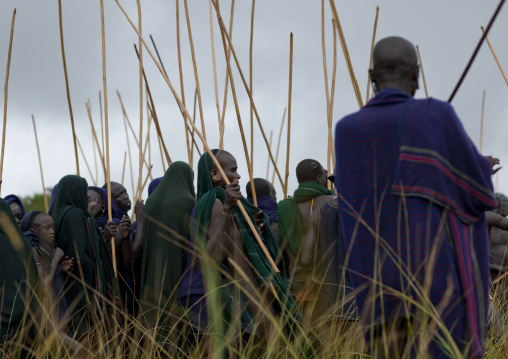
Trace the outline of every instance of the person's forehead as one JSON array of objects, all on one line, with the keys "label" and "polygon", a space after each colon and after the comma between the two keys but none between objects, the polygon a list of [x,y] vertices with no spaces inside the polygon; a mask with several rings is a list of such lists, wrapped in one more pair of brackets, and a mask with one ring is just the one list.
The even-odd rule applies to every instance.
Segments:
[{"label": "person's forehead", "polygon": [[13,208],[18,209],[19,207],[19,209],[21,208],[20,204],[16,202],[11,202],[9,206],[12,208],[10,209],[15,209]]},{"label": "person's forehead", "polygon": [[113,184],[112,182],[111,187],[111,191],[117,194],[122,194],[127,191],[125,187],[123,185],[115,183]]},{"label": "person's forehead", "polygon": [[43,214],[38,215],[34,220],[33,223],[33,225],[38,225],[42,226],[53,225],[54,223],[54,222],[51,216],[43,213]]},{"label": "person's forehead", "polygon": [[91,189],[88,189],[87,193],[89,197],[96,199],[100,199],[103,197],[100,194],[95,191]]},{"label": "person's forehead", "polygon": [[224,167],[237,167],[237,162],[235,158],[235,157],[228,153],[223,153],[220,157],[219,163]]}]

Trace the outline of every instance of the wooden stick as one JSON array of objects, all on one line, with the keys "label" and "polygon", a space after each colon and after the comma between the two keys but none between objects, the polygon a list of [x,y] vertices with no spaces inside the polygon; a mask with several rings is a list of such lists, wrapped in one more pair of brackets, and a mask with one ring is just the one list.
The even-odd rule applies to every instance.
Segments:
[{"label": "wooden stick", "polygon": [[[269,155],[267,159],[267,164],[266,179],[268,182],[269,172],[269,168],[270,160]],[[271,130],[270,133],[270,138],[269,143],[271,148],[272,144],[273,130]]]},{"label": "wooden stick", "polygon": [[97,182],[95,181],[94,180],[92,172],[85,155],[83,150],[80,144],[79,139],[76,135],[76,139],[79,149],[84,160],[90,176],[94,184],[94,186],[97,186]]},{"label": "wooden stick", "polygon": [[[195,125],[196,121],[196,116],[197,98],[197,91],[195,91],[194,101],[193,112],[193,122]],[[192,141],[200,157],[202,155],[200,150],[196,143],[194,134],[195,134],[194,130],[192,130],[191,135]],[[192,154],[193,156],[193,152],[192,150]],[[193,148],[194,150],[194,147]]]},{"label": "wooden stick", "polygon": [[124,152],[124,157],[122,173],[122,178],[121,183],[123,187],[124,184],[124,179],[126,163],[127,155],[127,151]]},{"label": "wooden stick", "polygon": [[129,162],[130,173],[131,181],[131,186],[132,192],[130,193],[135,193],[134,184],[133,170],[132,157],[131,153],[130,144],[127,126],[127,122],[125,116],[123,116],[124,121],[124,125],[126,137],[127,147],[128,148]]},{"label": "wooden stick", "polygon": [[[128,116],[124,107],[122,99],[120,94],[118,90],[117,91],[117,95],[121,104],[121,106],[123,113],[124,119],[125,119],[134,138],[137,147],[138,146],[139,147],[140,146],[140,142],[139,142],[133,127]],[[142,159],[147,169],[149,168],[149,166],[145,158]]]},{"label": "wooden stick", "polygon": [[[335,165],[335,160],[333,148],[332,124],[333,114],[333,109],[335,89],[336,70],[337,64],[337,37],[335,29],[336,25],[334,20],[332,18],[333,36],[333,48],[334,58],[332,75],[331,94],[330,99],[327,110],[328,134],[327,159],[327,173],[331,175],[332,171],[333,171],[331,167]],[[327,178],[327,188],[331,190],[331,183]]]},{"label": "wooden stick", "polygon": [[146,176],[144,181],[143,182],[141,189],[140,193],[139,191],[138,201],[141,201],[142,199],[142,194],[145,188],[149,178],[151,177],[151,171],[153,167],[153,165],[151,165]]},{"label": "wooden stick", "polygon": [[[103,80],[104,102],[105,135],[106,153],[106,164],[107,168],[106,177],[108,208],[108,221],[112,221],[111,196],[110,168],[109,153],[109,142],[108,119],[107,85],[106,78],[106,59],[105,36],[104,11],[103,0],[100,0],[101,12],[102,45]],[[112,259],[115,278],[118,278],[117,274],[116,253],[115,243],[114,239],[111,240],[112,254]]]},{"label": "wooden stick", "polygon": [[[279,162],[278,161],[279,151],[280,147],[281,139],[282,132],[285,120],[285,117],[287,108],[285,108],[283,114],[283,116],[279,133],[277,148],[276,152],[275,163]],[[275,167],[273,171],[271,183],[273,184],[275,177]]]},{"label": "wooden stick", "polygon": [[[223,103],[221,121],[220,130],[219,149],[224,150],[224,141],[223,141],[225,130],[225,117],[227,101],[227,97],[229,82],[229,72],[226,70],[226,74],[224,90]],[[232,0],[231,5],[230,21],[229,28],[229,39],[233,38],[232,37],[234,10],[235,0]],[[228,46],[228,52],[226,56],[228,58],[230,58],[231,50]],[[214,2],[214,6],[218,7],[218,2],[216,5]],[[222,32],[222,29],[220,23],[219,25]]]},{"label": "wooden stick", "polygon": [[[12,51],[12,47],[14,28],[15,21],[16,9],[14,9],[11,22],[10,38],[9,42],[8,59],[7,61],[6,76],[4,88],[4,111],[3,120],[2,143],[0,165],[0,193],[1,191],[1,187],[3,180],[3,172],[4,154],[5,144],[6,130],[7,114],[8,92],[8,86],[10,71],[10,66]],[[79,164],[78,166],[78,175],[79,173]]]},{"label": "wooden stick", "polygon": [[220,132],[221,120],[221,114],[219,100],[218,87],[217,72],[216,63],[215,48],[214,41],[213,20],[212,5],[212,1],[210,0],[209,3],[209,17],[210,25],[211,43],[212,55],[213,65],[214,81],[214,85],[216,104],[218,119],[219,132]]},{"label": "wooden stick", "polygon": [[485,104],[486,90],[484,90],[483,93],[482,101],[481,116],[481,120],[480,139],[479,152],[482,153],[483,143],[483,138],[484,120],[484,112]]},{"label": "wooden stick", "polygon": [[284,185],[284,198],[287,199],[288,186],[289,170],[289,164],[290,144],[291,122],[291,111],[292,89],[292,78],[293,56],[293,34],[291,31],[290,38],[290,52],[289,75],[289,80],[288,103],[288,120],[287,141],[286,164],[285,180]]},{"label": "wooden stick", "polygon": [[460,87],[477,55],[482,44],[483,44],[483,40],[487,37],[489,31],[501,9],[504,4],[505,0],[500,0],[500,1],[486,29],[476,47],[466,67],[452,93],[449,98],[448,102],[451,102]]},{"label": "wooden stick", "polygon": [[[330,156],[329,157],[330,143],[331,122],[330,117],[330,99],[328,85],[327,65],[326,58],[325,28],[324,4],[324,0],[321,0],[321,26],[322,50],[323,60],[324,78],[325,88],[327,117],[328,129],[327,155],[327,170],[329,174],[331,163]],[[327,186],[329,190],[331,185],[327,179]],[[335,31],[334,27],[332,31]]]},{"label": "wooden stick", "polygon": [[421,59],[420,54],[419,47],[420,46],[416,45],[416,48],[419,62],[421,71],[422,77],[423,82],[426,96],[427,99],[428,97],[428,93],[425,76],[424,73],[423,65]]},{"label": "wooden stick", "polygon": [[[190,166],[192,166],[191,155],[191,150],[192,144],[190,144],[189,139],[190,130],[185,119],[182,111],[178,103],[179,102],[177,102],[179,109],[181,113],[184,124],[186,136],[186,141],[188,157]],[[165,69],[161,58],[158,51],[157,47],[153,38],[152,35],[149,35],[157,55],[159,61],[167,77],[167,74]]]},{"label": "wooden stick", "polygon": [[69,84],[67,70],[65,53],[64,46],[63,30],[62,11],[61,0],[58,0],[59,16],[60,39],[61,45],[64,74],[66,86],[66,92],[68,103],[69,110],[70,114],[71,124],[75,154],[76,168],[76,172],[78,176],[80,175],[78,155],[78,151],[76,141],[74,121],[73,114],[72,106],[70,96]]},{"label": "wooden stick", "polygon": [[[168,162],[168,166],[171,165],[172,161],[170,157],[163,139],[161,130],[159,125],[158,116],[157,116],[154,104],[149,86],[144,69],[143,69],[142,73],[146,86],[147,93],[149,98],[152,111],[153,120],[157,130],[157,132],[164,150],[167,162]],[[138,54],[138,50],[134,44],[134,48],[137,54]],[[139,39],[143,39],[141,35]],[[146,48],[146,43],[144,43],[144,44]],[[150,53],[152,56],[151,52]]]},{"label": "wooden stick", "polygon": [[104,126],[103,117],[102,98],[101,91],[99,91],[99,98],[100,110],[101,128],[101,133],[102,149],[102,153],[105,153],[104,138]]},{"label": "wooden stick", "polygon": [[[230,58],[226,56],[227,70],[229,74],[229,77],[235,108],[243,146],[248,169],[254,206],[258,207],[257,206],[257,199],[253,177],[253,173],[252,164],[249,157],[247,142],[246,141],[242,122],[239,108],[237,98],[232,72],[230,64]],[[224,35],[225,31],[221,31],[221,35],[223,44],[224,52],[227,55],[228,50],[225,37]]]},{"label": "wooden stick", "polygon": [[[138,166],[139,170],[138,177],[138,191],[141,192],[142,182],[142,172],[144,159],[144,155],[142,143],[143,133],[143,103],[144,105],[143,96],[143,54],[141,41],[139,39],[139,44],[140,48],[138,53],[139,69],[139,85],[140,107],[139,134],[139,141],[138,145],[139,155],[139,161]],[[138,28],[141,35],[142,33],[142,14],[140,0],[136,0],[138,12]],[[134,209],[136,205],[136,201],[134,207]]]},{"label": "wooden stick", "polygon": [[162,164],[163,169],[164,173],[166,172],[166,168],[163,154],[161,142],[159,137],[157,137],[160,151]]},{"label": "wooden stick", "polygon": [[[485,35],[485,39],[488,45],[501,72],[505,81],[507,84],[508,86],[508,79],[505,73],[491,44],[487,36]],[[485,34],[485,29],[484,29],[482,25],[481,29],[484,34]]]},{"label": "wooden stick", "polygon": [[357,100],[360,108],[364,107],[363,106],[363,102],[358,84],[356,78],[350,58],[346,42],[340,22],[337,11],[335,5],[334,0],[329,0],[336,26],[343,51],[350,76]]},{"label": "wooden stick", "polygon": [[190,20],[189,16],[187,0],[184,0],[184,4],[189,40],[193,65],[197,92],[198,96],[198,104],[201,122],[201,126],[203,135],[206,141],[206,135],[204,117],[203,113],[201,95],[196,61],[193,41]]},{"label": "wooden stick", "polygon": [[94,161],[95,174],[94,183],[98,183],[98,171],[97,156],[97,152],[94,144],[94,140],[93,133],[92,134],[92,145]]},{"label": "wooden stick", "polygon": [[[212,152],[203,136],[192,121],[190,115],[178,96],[168,77],[164,73],[160,65],[155,58],[153,54],[129,17],[121,5],[118,0],[115,1],[134,30],[141,39],[145,48],[150,55],[152,59],[180,105],[185,115],[185,117],[203,143],[205,149],[210,156],[225,182],[229,185],[229,181],[217,159]],[[260,237],[258,231],[252,222],[241,202],[237,199],[237,204],[245,218],[249,227],[254,235],[258,244],[269,261],[273,269],[276,273],[280,273],[276,265],[266,247]]]},{"label": "wooden stick", "polygon": [[48,204],[46,190],[44,182],[43,170],[42,165],[40,150],[38,142],[38,139],[34,115],[32,115],[32,119],[34,130],[36,144],[40,169],[41,179],[43,191],[43,197],[45,206],[45,210],[47,214],[48,212]]},{"label": "wooden stick", "polygon": [[87,110],[88,115],[92,130],[93,137],[94,137],[101,161],[103,167],[104,173],[105,179],[107,170],[103,154],[101,152],[100,148],[95,129],[92,118],[91,111],[90,103],[89,101],[85,103]]},{"label": "wooden stick", "polygon": [[[374,48],[377,29],[378,18],[379,14],[379,6],[376,7],[376,12],[374,26],[372,39],[370,56],[369,63],[369,69],[373,68],[372,67],[373,59],[373,54]],[[369,101],[370,96],[369,94],[371,86],[370,73],[368,73],[368,81],[366,95],[365,104]]]},{"label": "wooden stick", "polygon": [[225,26],[219,12],[218,7],[216,7],[217,15],[221,29],[228,41],[229,45],[237,66],[239,73],[244,84],[244,86],[252,104],[253,109],[263,138],[276,172],[283,188],[284,184],[282,178],[277,167],[269,146],[268,140],[265,133],[258,113],[252,97],[251,93],[242,71],[235,51],[230,38],[228,36],[225,30]]},{"label": "wooden stick", "polygon": [[[254,20],[255,0],[252,0],[251,23],[250,41],[249,54],[249,87],[252,95],[253,91],[252,70],[253,66],[252,64],[253,40]],[[253,156],[254,150],[254,128],[252,102],[250,108],[250,130],[251,134],[250,161],[253,167],[254,160]],[[257,199],[253,191],[254,205],[257,206]]]}]

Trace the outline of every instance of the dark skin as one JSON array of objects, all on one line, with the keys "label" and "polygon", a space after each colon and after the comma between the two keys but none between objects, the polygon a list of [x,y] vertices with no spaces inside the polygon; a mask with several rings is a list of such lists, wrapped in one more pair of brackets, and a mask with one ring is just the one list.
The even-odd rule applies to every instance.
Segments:
[{"label": "dark skin", "polygon": [[18,225],[20,225],[21,221],[23,217],[21,206],[17,202],[13,202],[8,206],[10,206],[12,213]]},{"label": "dark skin", "polygon": [[111,182],[111,195],[118,205],[118,207],[122,210],[127,212],[131,209],[132,205],[131,201],[127,192],[127,191],[124,186],[116,182]]},{"label": "dark skin", "polygon": [[[230,184],[226,184],[225,180],[217,169],[212,169],[210,174],[214,182],[214,187],[222,186],[226,192],[226,198],[224,203],[217,199],[212,210],[207,246],[207,252],[216,262],[221,263],[226,262],[228,266],[232,260],[238,265],[242,272],[246,274],[247,279],[237,271],[231,268],[234,277],[238,282],[244,291],[256,298],[260,295],[255,289],[257,284],[253,270],[251,266],[244,248],[242,239],[237,229],[232,216],[232,211],[236,205],[236,201],[242,198],[240,185],[238,181],[241,178],[237,171],[238,168],[236,160],[232,155],[225,151],[219,151],[216,156]],[[259,328],[261,337],[266,338],[271,327],[269,320],[260,312],[255,304],[249,301],[249,307],[253,313],[259,313]],[[267,303],[263,303],[263,308],[268,308],[275,315],[272,307]],[[261,301],[265,301],[266,296],[263,295]],[[220,178],[217,182],[214,178]],[[257,217],[260,218],[259,212]]]},{"label": "dark skin", "polygon": [[373,59],[373,69],[369,70],[370,77],[376,93],[380,91],[384,88],[394,88],[413,96],[418,88],[419,70],[416,51],[413,45],[406,40],[400,37],[389,37],[379,41],[374,48]]},{"label": "dark skin", "polygon": [[74,264],[74,259],[66,256],[61,248],[55,247],[55,238],[54,223],[52,217],[46,214],[40,214],[33,220],[32,227],[28,230],[38,235],[45,244],[54,251],[51,260],[49,271],[45,273],[38,251],[33,247],[32,250],[35,262],[38,263],[37,268],[40,279],[45,286],[51,286],[53,281],[58,264],[61,264],[63,271],[71,271]]},{"label": "dark skin", "polygon": [[[129,218],[124,215],[118,227],[113,221],[108,221],[106,225],[102,230],[103,240],[104,240],[110,256],[112,255],[111,250],[111,238],[115,238],[115,245],[117,256],[117,260],[121,262],[122,268],[127,271],[132,260],[132,252],[129,238],[132,228],[132,224]],[[96,218],[102,216],[105,211],[105,204],[102,195],[91,189],[87,190],[88,204],[88,211]]]}]

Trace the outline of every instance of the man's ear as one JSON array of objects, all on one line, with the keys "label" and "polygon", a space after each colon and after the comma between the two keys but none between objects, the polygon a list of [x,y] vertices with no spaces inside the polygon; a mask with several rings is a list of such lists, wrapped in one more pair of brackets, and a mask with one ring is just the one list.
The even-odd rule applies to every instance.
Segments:
[{"label": "man's ear", "polygon": [[419,89],[419,83],[420,67],[418,64],[415,69],[413,71],[412,78],[413,76],[413,81],[415,84],[415,89]]},{"label": "man's ear", "polygon": [[375,73],[373,69],[369,69],[368,71],[370,79],[374,92],[377,93],[376,85],[376,81],[377,81]]}]

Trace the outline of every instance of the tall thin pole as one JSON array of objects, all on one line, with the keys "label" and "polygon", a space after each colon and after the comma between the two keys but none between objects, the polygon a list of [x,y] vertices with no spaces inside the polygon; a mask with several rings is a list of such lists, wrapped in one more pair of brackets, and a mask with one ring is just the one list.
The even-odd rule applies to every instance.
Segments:
[{"label": "tall thin pole", "polygon": [[190,21],[188,7],[187,0],[184,0],[184,5],[189,39],[192,59],[194,71],[196,86],[198,97],[198,104],[200,115],[202,132],[205,139],[206,139],[206,135],[204,118],[202,104],[201,96],[197,66],[195,54]]},{"label": "tall thin pole", "polygon": [[99,92],[99,100],[100,110],[101,128],[101,133],[102,149],[102,153],[105,153],[104,136],[104,127],[103,116],[102,99],[102,95],[100,90]]},{"label": "tall thin pole", "polygon": [[[13,38],[16,9],[14,9],[12,17],[11,26],[9,46],[6,73],[6,77],[4,89],[4,113],[3,120],[2,143],[0,164],[0,193],[1,191],[1,187],[3,180],[3,171],[4,155],[6,132],[7,113],[8,93],[8,86],[10,70],[10,66],[12,50],[12,46]],[[79,167],[78,172],[79,174]]]},{"label": "tall thin pole", "polygon": [[[275,159],[275,167],[277,165],[280,147],[282,133],[285,120],[285,119],[287,108],[285,108],[283,114],[283,116],[279,133],[278,141]],[[275,177],[275,168],[274,166],[274,171],[273,171],[271,183],[273,184]]]},{"label": "tall thin pole", "polygon": [[122,178],[121,183],[123,187],[124,184],[124,179],[126,163],[127,155],[127,151],[124,152],[124,157],[122,173]]},{"label": "tall thin pole", "polygon": [[58,0],[59,16],[60,38],[61,42],[62,58],[63,62],[64,72],[66,87],[66,92],[68,103],[69,110],[70,114],[71,124],[75,154],[76,168],[76,172],[78,176],[80,175],[77,144],[76,141],[75,129],[72,106],[71,102],[69,84],[67,70],[65,53],[64,46],[63,28],[61,0]]},{"label": "tall thin pole", "polygon": [[95,141],[99,154],[103,168],[105,179],[106,177],[106,173],[107,171],[103,153],[101,153],[97,136],[93,122],[91,112],[90,102],[89,101],[85,103],[87,110],[88,115],[92,130],[92,133],[95,139]]},{"label": "tall thin pole", "polygon": [[78,137],[76,137],[77,142],[78,146],[79,149],[84,160],[90,176],[95,187],[97,184],[94,180],[92,172],[90,167],[83,150]]},{"label": "tall thin pole", "polygon": [[483,145],[483,138],[484,120],[484,114],[485,104],[486,90],[484,90],[483,93],[482,101],[481,118],[480,140],[479,150],[481,154],[482,153]]},{"label": "tall thin pole", "polygon": [[293,34],[291,31],[290,38],[290,52],[289,75],[289,80],[288,103],[288,118],[287,141],[286,164],[285,180],[284,183],[284,198],[287,199],[288,186],[289,170],[290,141],[291,125],[291,111],[292,89],[292,79],[293,57]]},{"label": "tall thin pole", "polygon": [[[139,155],[139,163],[138,186],[138,193],[142,194],[141,193],[142,182],[143,180],[142,175],[144,155],[143,150],[142,144],[143,132],[143,107],[144,103],[143,96],[143,52],[141,40],[138,39],[139,43],[138,59],[139,61],[139,85],[140,109],[139,132],[139,141],[138,145]],[[140,0],[137,0],[138,18],[138,28],[141,35],[142,33],[142,14]],[[133,206],[136,207],[136,201]]]},{"label": "tall thin pole", "polygon": [[38,139],[36,127],[34,116],[32,114],[32,119],[34,130],[36,144],[38,155],[40,169],[41,179],[43,191],[43,196],[45,207],[46,213],[48,213],[48,203],[47,198],[46,189],[44,181],[43,171],[41,157],[40,150],[38,142]]},{"label": "tall thin pole", "polygon": [[[325,11],[324,0],[321,0],[321,31],[322,47],[323,65],[324,73],[325,95],[327,116],[328,130],[327,155],[327,168],[328,174],[330,171],[330,165],[331,167],[329,154],[330,144],[330,133],[331,129],[330,116],[330,98],[328,84],[327,64],[326,57],[325,27]],[[330,183],[331,182],[327,181],[328,188],[330,188]],[[331,29],[335,32],[335,28]]]},{"label": "tall thin pole", "polygon": [[[111,196],[110,167],[109,152],[109,142],[108,119],[107,85],[106,76],[106,58],[105,35],[104,15],[104,11],[103,0],[100,0],[101,12],[102,45],[102,53],[103,75],[104,106],[105,132],[106,156],[106,177],[108,208],[108,221],[112,221]],[[115,243],[114,239],[111,240],[112,254],[112,258],[114,273],[117,279],[117,275],[116,252]]]},{"label": "tall thin pole", "polygon": [[428,93],[426,81],[424,73],[423,65],[421,59],[419,48],[418,44],[417,46],[416,44],[416,48],[421,71],[423,83],[424,84],[424,88],[426,96],[427,99],[428,97]]},{"label": "tall thin pole", "polygon": [[[508,85],[508,79],[494,50],[492,45],[489,40],[487,36],[485,34],[485,39],[489,47],[500,70],[507,85]],[[482,25],[481,29],[484,34],[485,32],[485,30]]]},{"label": "tall thin pole", "polygon": [[[142,40],[144,46],[152,59],[180,105],[185,115],[186,119],[193,128],[203,144],[205,149],[211,158],[225,182],[229,185],[229,181],[216,157],[215,157],[203,136],[192,121],[191,117],[187,110],[179,98],[175,90],[168,77],[164,73],[160,65],[155,58],[153,54],[140,34],[124,9],[121,5],[118,0],[114,0],[136,33]],[[237,205],[245,218],[250,229],[255,237],[258,244],[268,260],[272,268],[276,273],[280,273],[278,268],[259,235],[258,231],[252,222],[240,200],[237,200]]]},{"label": "tall thin pole", "polygon": [[[373,57],[373,52],[374,48],[377,29],[378,18],[379,14],[379,6],[376,7],[376,12],[374,26],[372,39],[370,56],[369,63],[369,69],[373,68],[372,67]],[[365,102],[366,104],[369,100],[369,94],[371,85],[370,74],[368,74],[368,81],[366,95]]]},{"label": "tall thin pole", "polygon": [[209,17],[210,25],[211,43],[212,55],[213,65],[214,83],[214,87],[218,120],[219,131],[220,131],[221,121],[221,114],[219,100],[218,86],[217,73],[216,61],[215,48],[214,40],[213,21],[212,1],[209,0]]},{"label": "tall thin pole", "polygon": [[[253,82],[252,78],[253,78],[252,72],[253,66],[252,56],[253,52],[253,38],[254,24],[254,20],[255,0],[252,0],[251,23],[250,41],[249,54],[249,84],[251,95],[253,94]],[[250,130],[251,134],[250,161],[253,168],[254,158],[253,160],[254,146],[254,127],[253,108],[251,102],[250,109]],[[252,178],[252,173],[251,176]]]},{"label": "tall thin pole", "polygon": [[[269,172],[270,158],[268,154],[267,162],[267,166],[266,177],[265,177],[268,182]],[[270,146],[271,148],[272,144],[273,130],[271,130],[270,133],[270,141],[269,139]]]}]

